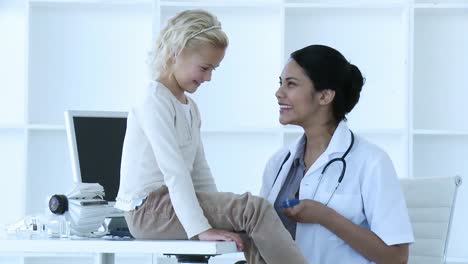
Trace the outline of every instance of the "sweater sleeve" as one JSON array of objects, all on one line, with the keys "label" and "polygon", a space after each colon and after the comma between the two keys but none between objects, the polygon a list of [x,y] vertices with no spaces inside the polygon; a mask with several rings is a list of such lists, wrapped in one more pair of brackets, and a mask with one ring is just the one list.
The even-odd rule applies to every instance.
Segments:
[{"label": "sweater sleeve", "polygon": [[192,173],[192,177],[197,187],[197,190],[207,192],[216,192],[217,188],[209,166],[205,157],[203,145],[200,139],[194,163],[194,169]]},{"label": "sweater sleeve", "polygon": [[[197,191],[216,192],[217,188],[210,168],[206,159],[202,140],[200,134],[198,140],[199,143],[197,147],[196,154],[194,162],[194,167],[192,173],[192,177],[195,183]],[[192,99],[191,103],[193,106],[195,116],[198,123],[196,124],[199,129],[201,129],[201,122],[200,113],[196,104]]]},{"label": "sweater sleeve", "polygon": [[171,201],[176,214],[187,234],[189,239],[211,228],[210,224],[204,215],[197,198],[190,173],[184,162],[183,157],[176,134],[174,121],[176,113],[175,108],[170,99],[163,94],[155,92],[146,100],[139,112],[141,126],[150,144],[164,178],[165,183],[168,188]]}]

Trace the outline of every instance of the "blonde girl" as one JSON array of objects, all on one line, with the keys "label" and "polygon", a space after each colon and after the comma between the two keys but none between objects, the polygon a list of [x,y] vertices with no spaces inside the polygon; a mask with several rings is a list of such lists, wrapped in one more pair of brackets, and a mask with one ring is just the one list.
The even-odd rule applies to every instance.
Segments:
[{"label": "blonde girl", "polygon": [[238,195],[218,192],[205,156],[200,134],[200,114],[196,104],[187,94],[194,93],[203,82],[210,81],[213,71],[220,65],[228,45],[228,39],[216,17],[206,11],[198,10],[189,10],[180,13],[170,19],[156,42],[152,64],[153,80],[149,85],[145,98],[130,110],[128,117],[127,128],[123,150],[121,170],[121,180],[116,207],[125,211],[125,217],[132,235],[138,239],[188,239],[234,241],[239,250],[244,250],[248,263],[307,263],[276,214],[272,206],[263,199],[249,194]]}]

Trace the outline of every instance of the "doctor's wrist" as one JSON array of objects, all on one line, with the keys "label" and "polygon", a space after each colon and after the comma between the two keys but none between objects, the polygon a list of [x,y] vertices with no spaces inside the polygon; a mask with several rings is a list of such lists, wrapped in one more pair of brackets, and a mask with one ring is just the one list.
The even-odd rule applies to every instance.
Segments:
[{"label": "doctor's wrist", "polygon": [[321,226],[326,226],[330,223],[332,219],[336,217],[336,213],[337,214],[335,210],[325,205],[322,205],[320,208],[318,216],[318,224],[323,225]]}]

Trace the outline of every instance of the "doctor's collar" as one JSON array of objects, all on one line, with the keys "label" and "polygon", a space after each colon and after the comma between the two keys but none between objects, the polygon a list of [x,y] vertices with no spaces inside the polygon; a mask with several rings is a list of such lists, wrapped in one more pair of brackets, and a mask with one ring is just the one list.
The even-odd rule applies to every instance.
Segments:
[{"label": "doctor's collar", "polygon": [[334,133],[326,150],[324,151],[329,155],[331,155],[335,153],[342,153],[346,152],[347,149],[351,142],[351,139],[349,131],[350,131],[345,121],[341,121],[338,125]]},{"label": "doctor's collar", "polygon": [[[328,156],[332,155],[336,153],[344,153],[347,149],[351,142],[351,138],[349,132],[350,130],[347,125],[346,121],[340,121],[340,122],[334,132],[327,148],[325,149],[324,154],[328,155]],[[289,150],[292,156],[295,156],[296,152],[301,145],[305,139],[305,134],[301,135],[303,136],[297,138],[293,143],[288,146]]]}]

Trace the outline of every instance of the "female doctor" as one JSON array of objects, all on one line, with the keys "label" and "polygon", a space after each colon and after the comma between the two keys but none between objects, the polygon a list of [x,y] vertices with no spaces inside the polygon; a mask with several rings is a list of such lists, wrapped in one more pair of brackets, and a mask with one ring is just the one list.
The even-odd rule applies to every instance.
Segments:
[{"label": "female doctor", "polygon": [[[264,173],[261,194],[273,204],[282,221],[293,237],[310,263],[330,264],[345,263],[349,264],[374,263],[406,263],[408,259],[408,244],[413,242],[413,235],[407,209],[393,165],[387,154],[381,149],[353,133],[347,126],[345,116],[357,104],[364,81],[360,71],[355,65],[349,63],[341,53],[330,47],[319,45],[312,45],[293,52],[280,77],[280,86],[276,93],[280,110],[279,123],[297,125],[303,128],[304,134],[298,141],[276,153],[268,162]],[[296,205],[283,203],[284,201],[297,198],[300,202]]]}]

